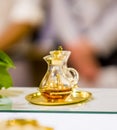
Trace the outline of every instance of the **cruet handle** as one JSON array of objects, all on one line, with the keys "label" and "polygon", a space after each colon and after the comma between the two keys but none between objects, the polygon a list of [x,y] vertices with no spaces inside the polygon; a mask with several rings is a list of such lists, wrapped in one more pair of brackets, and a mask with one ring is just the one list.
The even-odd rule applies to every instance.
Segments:
[{"label": "cruet handle", "polygon": [[72,74],[73,78],[73,80],[72,80],[74,84],[77,84],[79,80],[79,75],[77,71],[73,68],[68,68],[69,72]]}]

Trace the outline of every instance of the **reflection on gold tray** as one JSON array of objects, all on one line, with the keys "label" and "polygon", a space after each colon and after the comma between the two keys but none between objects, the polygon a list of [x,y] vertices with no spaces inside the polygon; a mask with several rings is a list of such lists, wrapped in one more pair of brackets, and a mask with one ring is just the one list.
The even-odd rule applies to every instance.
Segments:
[{"label": "reflection on gold tray", "polygon": [[40,92],[33,93],[26,96],[26,101],[27,99],[30,103],[39,105],[52,106],[63,105],[67,105],[81,102],[85,101],[91,98],[92,94],[90,92],[84,91],[76,91],[74,92],[68,96],[65,100],[60,99],[54,100],[50,99],[52,100],[47,100],[46,98],[42,96]]}]

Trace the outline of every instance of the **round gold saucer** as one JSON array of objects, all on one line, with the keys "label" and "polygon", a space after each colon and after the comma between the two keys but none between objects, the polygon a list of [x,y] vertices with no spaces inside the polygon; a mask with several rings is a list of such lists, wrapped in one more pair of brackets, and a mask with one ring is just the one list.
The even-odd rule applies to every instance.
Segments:
[{"label": "round gold saucer", "polygon": [[40,92],[36,92],[28,95],[25,97],[27,101],[28,100],[30,103],[40,105],[50,106],[65,105],[73,104],[85,101],[91,98],[92,94],[90,92],[84,91],[76,91],[72,93],[64,100],[60,99],[54,100],[50,99],[52,100],[47,100],[46,98],[42,96]]}]

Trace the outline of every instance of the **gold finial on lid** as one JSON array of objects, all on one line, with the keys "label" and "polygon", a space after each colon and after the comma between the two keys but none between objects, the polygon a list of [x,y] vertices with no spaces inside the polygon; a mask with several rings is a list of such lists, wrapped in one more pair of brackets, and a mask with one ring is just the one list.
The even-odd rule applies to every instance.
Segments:
[{"label": "gold finial on lid", "polygon": [[62,51],[63,49],[61,45],[60,47],[59,45],[58,50]]}]

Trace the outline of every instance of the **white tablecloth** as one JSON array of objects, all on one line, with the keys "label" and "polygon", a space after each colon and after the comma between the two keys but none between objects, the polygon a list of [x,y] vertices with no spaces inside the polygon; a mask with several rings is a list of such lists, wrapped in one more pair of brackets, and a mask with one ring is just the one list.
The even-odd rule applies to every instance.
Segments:
[{"label": "white tablecloth", "polygon": [[41,125],[48,126],[54,128],[54,130],[110,130],[112,129],[117,130],[117,115],[115,114],[86,114],[66,113],[0,113],[0,121],[3,120],[15,119],[19,118],[26,119],[34,119],[38,121]]},{"label": "white tablecloth", "polygon": [[117,89],[115,88],[111,89],[107,88],[80,88],[80,90],[87,91],[91,92],[92,94],[92,99],[87,102],[81,104],[81,103],[74,104],[70,105],[58,106],[47,106],[35,105],[28,102],[25,98],[25,96],[31,93],[37,92],[37,89],[39,88],[33,87],[13,87],[7,90],[2,91],[2,94],[7,95],[12,101],[12,110],[25,111],[59,111],[76,112],[117,112]]}]

